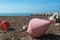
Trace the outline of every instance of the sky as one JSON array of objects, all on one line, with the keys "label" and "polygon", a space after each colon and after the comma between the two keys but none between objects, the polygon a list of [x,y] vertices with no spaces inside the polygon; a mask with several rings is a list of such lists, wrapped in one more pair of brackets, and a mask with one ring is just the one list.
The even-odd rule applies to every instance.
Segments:
[{"label": "sky", "polygon": [[34,13],[47,12],[60,12],[60,0],[0,0],[0,13]]}]

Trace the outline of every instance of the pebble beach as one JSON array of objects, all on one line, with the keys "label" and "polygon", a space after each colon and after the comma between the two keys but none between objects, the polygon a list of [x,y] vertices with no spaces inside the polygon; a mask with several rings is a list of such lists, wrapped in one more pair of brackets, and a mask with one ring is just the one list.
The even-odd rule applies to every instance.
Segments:
[{"label": "pebble beach", "polygon": [[1,28],[0,29],[0,40],[60,40],[60,27],[55,27],[54,25],[50,25],[50,26],[46,33],[43,37],[39,38],[34,38],[30,35],[28,34],[24,31],[22,30],[24,29],[22,29],[24,25],[28,25],[30,20],[33,18],[38,18],[48,20],[47,18],[49,17],[46,16],[0,16],[0,23],[4,20],[6,20],[10,22],[10,26],[11,30],[10,31],[6,31]]}]

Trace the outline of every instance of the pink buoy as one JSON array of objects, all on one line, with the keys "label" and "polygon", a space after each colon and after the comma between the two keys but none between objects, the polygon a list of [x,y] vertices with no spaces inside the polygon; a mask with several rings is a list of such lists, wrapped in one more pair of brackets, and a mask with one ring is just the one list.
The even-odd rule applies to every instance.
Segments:
[{"label": "pink buoy", "polygon": [[27,33],[28,33],[34,37],[40,37],[44,35],[48,28],[51,22],[47,20],[40,19],[36,18],[35,18],[31,20],[30,21],[28,26]]}]

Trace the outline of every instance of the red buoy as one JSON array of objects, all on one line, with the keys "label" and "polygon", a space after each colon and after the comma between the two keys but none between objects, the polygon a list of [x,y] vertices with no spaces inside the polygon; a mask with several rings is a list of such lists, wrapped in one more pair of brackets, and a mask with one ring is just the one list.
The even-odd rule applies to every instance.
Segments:
[{"label": "red buoy", "polygon": [[0,24],[1,28],[7,31],[9,30],[10,23],[9,22],[5,20],[6,21],[4,21]]}]

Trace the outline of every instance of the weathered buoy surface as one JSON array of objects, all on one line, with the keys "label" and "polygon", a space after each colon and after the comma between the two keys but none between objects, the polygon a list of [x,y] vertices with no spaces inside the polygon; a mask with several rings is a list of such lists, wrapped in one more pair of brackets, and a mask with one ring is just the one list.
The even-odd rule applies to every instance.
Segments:
[{"label": "weathered buoy surface", "polygon": [[28,27],[27,32],[28,33],[34,37],[40,37],[44,35],[48,28],[50,24],[50,21],[45,20],[37,18],[33,18],[35,19],[32,19],[29,23]]},{"label": "weathered buoy surface", "polygon": [[2,29],[8,31],[9,29],[10,23],[9,22],[5,20],[6,21],[3,21],[0,25]]}]

